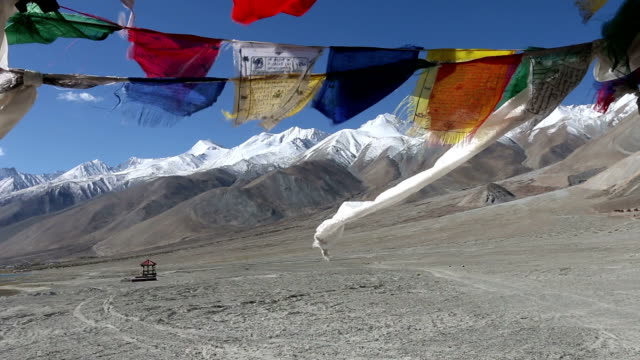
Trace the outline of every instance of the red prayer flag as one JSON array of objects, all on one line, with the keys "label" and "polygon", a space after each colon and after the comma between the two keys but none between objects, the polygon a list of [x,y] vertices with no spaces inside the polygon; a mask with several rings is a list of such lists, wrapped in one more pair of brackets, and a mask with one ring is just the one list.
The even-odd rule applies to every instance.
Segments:
[{"label": "red prayer flag", "polygon": [[137,62],[149,77],[205,77],[217,57],[222,40],[182,34],[171,34],[136,28],[128,28],[128,37],[132,45],[129,51],[129,57]]},{"label": "red prayer flag", "polygon": [[317,0],[234,0],[234,6],[232,12],[232,19],[237,22],[245,25],[261,19],[274,16],[280,13],[284,13],[295,16],[301,16],[307,12],[314,4]]}]

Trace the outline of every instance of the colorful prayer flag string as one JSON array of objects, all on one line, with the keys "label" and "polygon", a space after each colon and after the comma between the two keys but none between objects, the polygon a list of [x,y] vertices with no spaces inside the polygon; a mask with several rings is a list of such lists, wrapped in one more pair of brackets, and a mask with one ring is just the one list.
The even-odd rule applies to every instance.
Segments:
[{"label": "colorful prayer flag string", "polygon": [[[326,74],[311,75],[311,68],[325,47],[316,47],[254,42],[232,41],[234,47],[234,55],[240,77],[232,80],[236,85],[236,99],[233,114],[225,114],[238,124],[257,119],[265,129],[274,126],[283,118],[299,112],[315,94],[314,107],[337,123],[348,120],[382,99],[408,79],[417,69],[424,68],[413,96],[409,98],[407,107],[416,128],[426,129],[443,143],[455,143],[473,134],[490,113],[529,86],[534,90],[528,108],[539,120],[548,104],[558,103],[583,75],[591,60],[591,46],[582,56],[562,58],[555,49],[513,55],[517,50],[459,49],[442,49],[430,50],[426,60],[417,60],[418,54],[425,48],[413,47],[393,49],[358,47],[332,47]],[[119,95],[129,103],[153,105],[174,116],[187,116],[214,103],[224,86],[195,86],[193,78],[206,76],[218,55],[222,40],[183,34],[169,34],[145,29],[119,25],[108,20],[66,8],[79,14],[44,13],[32,3],[28,12],[14,16],[6,31],[14,43],[41,42],[48,43],[59,37],[80,37],[99,40],[120,29],[126,29],[131,42],[130,57],[138,62],[149,78],[163,78],[159,83],[141,83],[131,79],[113,82],[128,82]],[[638,6],[640,0],[627,0],[615,19],[602,31],[610,37],[604,41],[608,47],[628,52],[630,36],[616,42],[611,39],[631,26],[624,11],[630,12]],[[200,94],[196,102],[207,106],[185,104],[184,108],[170,103],[167,109],[157,103],[172,97],[179,102],[192,94]],[[86,79],[76,81],[75,86],[90,86]],[[170,123],[174,121],[139,121],[144,124]],[[125,5],[132,9],[133,0],[124,0]],[[557,84],[556,77],[564,78],[562,85]],[[636,35],[640,30],[635,24],[632,29]],[[211,91],[196,91],[206,87]],[[569,59],[580,58],[579,63]],[[527,60],[520,63],[522,55]],[[614,59],[622,57],[616,53]]]}]

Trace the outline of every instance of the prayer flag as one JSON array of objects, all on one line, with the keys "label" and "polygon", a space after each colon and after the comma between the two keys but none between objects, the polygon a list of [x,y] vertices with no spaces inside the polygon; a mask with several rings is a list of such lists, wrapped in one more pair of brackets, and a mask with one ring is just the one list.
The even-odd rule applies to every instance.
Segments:
[{"label": "prayer flag", "polygon": [[575,0],[575,3],[578,8],[581,15],[585,23],[602,7],[605,5],[608,0]]},{"label": "prayer flag", "polygon": [[59,38],[82,38],[92,40],[105,40],[111,33],[122,29],[116,24],[85,16],[70,14],[63,14],[56,11],[45,13],[35,4],[29,4],[27,12],[14,14],[8,21],[5,29],[9,44],[39,43],[48,44],[53,42]]},{"label": "prayer flag", "polygon": [[317,0],[234,0],[234,4],[232,12],[232,19],[237,22],[247,25],[257,20],[274,16],[280,13],[284,13],[295,16],[301,16],[307,12],[314,4]]},{"label": "prayer flag", "polygon": [[195,83],[175,82],[176,79],[169,79],[165,82],[149,82],[142,79],[136,80],[132,79],[130,83],[125,84],[121,89],[116,92],[116,96],[120,99],[123,112],[134,116],[140,124],[145,126],[172,125],[182,118],[209,107],[215,103],[226,85],[226,79],[219,79],[222,81]]},{"label": "prayer flag", "polygon": [[631,93],[638,93],[638,87],[640,83],[640,67],[630,74],[621,78],[599,83],[598,84],[597,102],[594,107],[597,111],[604,113],[607,111],[612,103],[626,94]]},{"label": "prayer flag", "polygon": [[319,88],[325,77],[324,75],[310,75],[313,65],[322,52],[323,48],[273,44],[269,43],[235,42],[234,47],[234,61],[241,77],[235,82],[236,88],[236,95],[233,114],[225,113],[226,117],[234,120],[234,124],[238,125],[253,120],[260,120],[263,127],[271,128],[284,118],[295,114],[305,106]]},{"label": "prayer flag", "polygon": [[592,43],[537,51],[525,52],[524,56],[531,60],[531,76],[530,85],[532,89],[532,96],[527,105],[526,111],[535,115],[528,126],[533,127],[549,115],[583,79],[592,61]]},{"label": "prayer flag", "polygon": [[529,58],[523,56],[522,62],[520,63],[504,91],[502,98],[496,107],[496,110],[509,100],[517,95],[528,87],[530,78],[531,62]]},{"label": "prayer flag", "polygon": [[330,52],[327,69],[327,79],[315,98],[312,106],[338,124],[348,120],[380,101],[400,86],[418,69],[435,65],[423,60],[418,60],[420,49],[413,47],[394,49],[366,48],[332,47]]},{"label": "prayer flag", "polygon": [[[451,49],[431,50],[427,56],[427,60],[453,61],[449,63],[443,63],[439,67],[427,69],[420,77],[413,96],[406,100],[409,117],[413,122],[414,130],[428,130],[431,137],[444,144],[454,144],[461,141],[474,132],[487,119],[501,99],[505,89],[521,60],[521,55],[512,55],[515,51],[493,51],[501,56],[486,57],[492,50],[460,50],[460,55]],[[467,62],[452,62],[463,60]]]},{"label": "prayer flag", "polygon": [[236,83],[236,103],[234,107],[237,111],[233,114],[225,113],[226,118],[236,119],[254,119],[261,120],[260,126],[268,130],[274,127],[283,119],[296,114],[306,106],[320,88],[325,78],[324,74],[316,74],[301,80],[299,75],[266,76],[254,76],[243,79]]},{"label": "prayer flag", "polygon": [[132,44],[128,55],[138,63],[149,77],[205,77],[217,58],[222,40],[183,34],[168,34],[140,28],[130,28],[128,32],[129,40]]},{"label": "prayer flag", "polygon": [[449,49],[441,49],[429,50],[427,60],[437,62],[465,62],[485,57],[502,56],[511,55],[515,53],[515,50],[505,50],[483,49],[458,49],[453,48]]},{"label": "prayer flag", "polygon": [[274,127],[283,119],[294,115],[304,108],[317,92],[325,79],[325,74],[314,74],[301,79],[299,74],[270,76],[250,76],[234,82],[236,87],[234,114],[225,113],[226,118],[234,119],[235,124],[245,123],[238,119],[260,120],[260,126],[268,130]]}]

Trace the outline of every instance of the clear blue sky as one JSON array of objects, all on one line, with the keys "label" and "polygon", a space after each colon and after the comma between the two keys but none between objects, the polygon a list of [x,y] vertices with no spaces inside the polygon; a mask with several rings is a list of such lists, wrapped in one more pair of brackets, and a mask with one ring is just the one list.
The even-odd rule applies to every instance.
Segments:
[{"label": "clear blue sky", "polygon": [[[234,23],[229,19],[233,0],[136,0],[137,26],[165,32],[197,34],[206,37],[313,45],[369,46],[394,47],[410,44],[431,48],[446,47],[520,49],[530,46],[553,47],[590,41],[599,37],[601,24],[612,16],[623,0],[612,0],[586,25],[582,24],[573,0],[489,0],[321,0],[302,18],[280,15],[245,26]],[[256,124],[234,127],[224,120],[220,110],[231,110],[233,105],[233,86],[229,84],[215,105],[169,128],[144,128],[125,118],[117,111],[111,111],[116,103],[113,93],[116,86],[107,86],[89,90],[90,95],[103,100],[98,102],[74,102],[58,99],[66,91],[42,85],[36,104],[16,128],[0,141],[0,167],[14,167],[23,172],[45,173],[68,169],[82,162],[98,159],[115,166],[131,157],[166,157],[184,152],[200,139],[209,139],[225,147],[231,147],[262,131]],[[78,73],[126,76],[145,76],[136,63],[126,59],[127,41],[115,35],[102,42],[72,39],[59,39],[53,44],[14,45],[10,47],[10,66],[51,73]],[[316,110],[308,108],[278,125],[272,132],[279,132],[291,126],[312,127],[331,132],[347,127],[354,128],[384,112],[393,112],[399,102],[412,91],[416,76],[383,101],[340,127],[334,126]],[[58,0],[62,5],[115,20],[123,8],[118,0]],[[566,100],[564,104],[580,104],[593,102],[593,77],[589,74],[581,86]],[[233,76],[232,51],[221,52],[209,75],[223,77]],[[315,72],[324,72],[325,60],[316,65]]]}]

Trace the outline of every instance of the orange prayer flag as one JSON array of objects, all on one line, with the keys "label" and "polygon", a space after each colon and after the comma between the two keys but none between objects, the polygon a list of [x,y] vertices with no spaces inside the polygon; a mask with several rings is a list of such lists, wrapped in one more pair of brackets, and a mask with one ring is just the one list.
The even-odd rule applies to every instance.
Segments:
[{"label": "orange prayer flag", "polygon": [[453,144],[462,140],[479,128],[493,111],[500,100],[507,85],[515,70],[522,60],[522,54],[506,56],[487,57],[463,63],[452,63],[442,64],[438,70],[429,100],[427,112],[416,112],[414,120],[416,126],[428,130],[443,143]]}]

